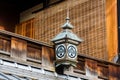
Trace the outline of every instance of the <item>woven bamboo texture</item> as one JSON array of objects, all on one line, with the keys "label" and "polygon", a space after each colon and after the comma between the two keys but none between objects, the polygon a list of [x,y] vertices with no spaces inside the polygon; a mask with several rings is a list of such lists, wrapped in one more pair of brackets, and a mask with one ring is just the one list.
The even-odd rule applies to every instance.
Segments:
[{"label": "woven bamboo texture", "polygon": [[106,38],[107,40],[106,33],[106,25],[105,21],[106,17],[105,13],[106,0],[66,0],[62,2],[49,7],[37,13],[35,13],[35,18],[28,21],[22,23],[16,26],[16,33],[32,38],[36,39],[40,41],[45,42],[49,44],[52,44],[50,40],[63,30],[61,28],[61,27],[65,22],[65,20],[67,12],[67,7],[69,7],[70,21],[71,23],[74,27],[73,32],[75,33],[85,41],[78,46],[78,50],[79,54],[82,54],[95,57],[95,58],[106,59],[107,61],[108,57],[107,48],[106,44],[107,46]]}]

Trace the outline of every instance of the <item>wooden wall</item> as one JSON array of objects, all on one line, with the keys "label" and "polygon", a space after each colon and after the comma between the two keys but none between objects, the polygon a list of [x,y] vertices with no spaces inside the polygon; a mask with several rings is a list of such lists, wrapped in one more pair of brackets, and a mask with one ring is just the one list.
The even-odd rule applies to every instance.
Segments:
[{"label": "wooden wall", "polygon": [[[113,3],[113,1],[115,1],[117,0],[111,0],[111,2],[110,2],[107,0],[66,0],[58,4],[56,4],[39,12],[35,13],[35,18],[25,22],[21,23],[21,25],[19,25],[17,25],[16,29],[16,33],[36,39],[47,43],[52,44],[50,40],[61,31],[62,31],[61,27],[65,22],[67,6],[68,5],[69,7],[71,23],[74,27],[73,32],[77,34],[79,37],[83,38],[84,42],[80,44],[78,48],[79,54],[82,54],[91,56],[97,58],[108,60],[112,60],[113,58],[117,53],[117,36],[116,38],[117,33],[116,26],[117,28],[116,22],[116,18],[112,18],[117,14],[114,12],[116,4],[115,2]],[[111,3],[115,4],[113,6],[113,7],[109,13],[111,17],[110,21],[108,15],[106,14],[107,9],[111,6],[107,6],[107,5],[111,5]],[[33,25],[26,26],[28,25],[23,25],[26,27],[20,26],[27,23],[31,22]],[[110,34],[111,33],[113,32],[113,28],[114,29],[116,33]],[[111,28],[108,26],[113,25]],[[31,20],[33,20],[33,24],[31,21]],[[109,19],[109,24],[108,22]],[[20,30],[23,29],[22,31]],[[32,26],[32,29],[31,27]],[[112,29],[112,32],[111,31]],[[22,32],[23,31],[25,32]],[[34,36],[31,36],[32,35]],[[115,46],[112,46],[113,45]]]},{"label": "wooden wall", "polygon": [[74,73],[83,74],[90,77],[92,79],[87,79],[90,80],[119,80],[120,78],[119,74],[120,70],[120,65],[119,65],[112,63],[107,62],[103,60],[95,59],[94,59],[87,57],[79,55],[78,58],[78,64],[76,68],[74,69]]},{"label": "wooden wall", "polygon": [[53,46],[50,46],[41,42],[37,41],[36,40],[25,37],[22,36],[14,33],[9,32],[4,30],[0,30],[0,58],[3,59],[11,60],[15,62],[18,61],[20,63],[25,63],[26,66],[26,63],[33,65],[39,68],[40,67],[42,66],[44,69],[53,71],[55,70],[54,67],[55,56],[54,51],[52,47]]},{"label": "wooden wall", "polygon": [[[54,74],[50,72],[55,72],[55,68],[54,63],[55,59],[54,48],[48,45],[42,43],[38,41],[25,37],[21,36],[17,34],[2,30],[0,30],[0,35],[1,33],[0,40],[0,44],[1,42],[0,49],[0,64],[3,65],[10,65],[14,64],[16,66],[13,66],[17,69],[18,66],[21,65],[30,67],[31,65],[31,68],[26,68],[31,70],[28,72],[32,72],[33,68],[44,69],[45,71],[45,72],[47,71],[51,74],[49,75],[53,75]],[[83,55],[79,54],[77,60],[78,58],[78,62],[76,67],[74,69],[72,66],[70,71],[67,71],[67,74],[65,73],[68,77],[68,75],[72,76],[79,77],[86,80],[119,80],[120,78],[119,73],[120,75],[120,64],[117,64],[103,60],[99,59],[97,59]],[[4,61],[8,61],[6,62],[4,64]],[[46,73],[44,75],[48,75]],[[57,77],[59,76],[54,76]],[[44,71],[43,72],[44,74]]]},{"label": "wooden wall", "polygon": [[117,0],[106,0],[106,29],[107,35],[106,33],[107,39],[106,38],[107,42],[107,48],[108,56],[110,61],[114,59],[118,53],[118,37],[117,39],[118,35],[118,33],[117,26],[118,28],[117,21]]}]

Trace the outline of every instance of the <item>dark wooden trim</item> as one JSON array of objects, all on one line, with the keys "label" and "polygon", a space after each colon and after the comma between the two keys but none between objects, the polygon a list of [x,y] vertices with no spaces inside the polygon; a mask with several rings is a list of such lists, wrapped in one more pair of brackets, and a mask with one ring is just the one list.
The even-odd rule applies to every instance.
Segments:
[{"label": "dark wooden trim", "polygon": [[40,60],[38,60],[30,58],[27,57],[27,61],[38,63],[40,63],[41,65],[42,61]]},{"label": "dark wooden trim", "polygon": [[103,63],[99,62],[98,61],[97,66],[101,66],[107,68],[108,68],[108,64]]},{"label": "dark wooden trim", "polygon": [[0,35],[0,38],[7,40],[12,40],[8,37],[7,37]]},{"label": "dark wooden trim", "polygon": [[43,10],[49,7],[49,6],[57,4],[63,1],[66,1],[64,0],[60,0],[51,4],[47,4],[47,6],[44,6],[44,7],[32,12],[33,14]]},{"label": "dark wooden trim", "polygon": [[42,46],[37,45],[33,43],[28,43],[27,46],[28,47],[36,48],[41,50],[42,48]]},{"label": "dark wooden trim", "polygon": [[47,7],[49,4],[50,0],[44,0],[43,3],[43,8]]},{"label": "dark wooden trim", "polygon": [[[120,53],[120,15],[119,14],[120,14],[120,0],[117,0],[117,13],[118,15],[117,15],[117,20],[118,20],[118,53]],[[119,55],[120,55],[120,54]]]}]

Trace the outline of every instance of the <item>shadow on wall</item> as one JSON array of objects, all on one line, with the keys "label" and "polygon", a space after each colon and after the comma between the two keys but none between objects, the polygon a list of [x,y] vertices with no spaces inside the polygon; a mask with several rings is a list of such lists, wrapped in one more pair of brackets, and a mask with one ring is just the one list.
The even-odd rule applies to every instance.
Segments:
[{"label": "shadow on wall", "polygon": [[3,25],[2,27],[0,24],[0,30],[5,30]]},{"label": "shadow on wall", "polygon": [[16,5],[12,4],[14,3],[1,2],[0,5],[0,29],[2,29],[13,32],[15,31],[14,27],[15,29],[15,25],[19,23],[19,13],[17,9]]}]

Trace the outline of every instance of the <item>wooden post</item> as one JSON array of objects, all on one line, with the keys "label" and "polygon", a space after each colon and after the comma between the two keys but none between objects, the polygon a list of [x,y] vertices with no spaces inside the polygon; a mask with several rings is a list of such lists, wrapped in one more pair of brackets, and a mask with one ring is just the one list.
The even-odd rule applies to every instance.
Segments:
[{"label": "wooden post", "polygon": [[48,47],[42,46],[42,64],[43,68],[46,68],[44,69],[55,71],[54,65],[55,57],[53,49]]},{"label": "wooden post", "polygon": [[119,67],[113,65],[109,65],[109,80],[119,80],[120,79],[119,75],[120,69]]},{"label": "wooden post", "polygon": [[16,58],[14,59],[26,60],[27,46],[27,42],[23,40],[16,38],[12,37],[11,42],[11,57]]},{"label": "wooden post", "polygon": [[87,76],[89,76],[93,78],[97,78],[98,77],[97,70],[97,62],[93,60],[87,59],[86,58],[85,63],[86,75]]},{"label": "wooden post", "polygon": [[118,50],[117,51],[118,47],[118,41],[117,36],[118,38],[117,31],[118,33],[117,26],[118,28],[117,21],[117,0],[106,0],[106,30],[107,34],[106,32],[107,36],[107,40],[106,38],[107,42],[107,49],[109,60],[109,61],[113,61],[113,59],[117,56]]}]

